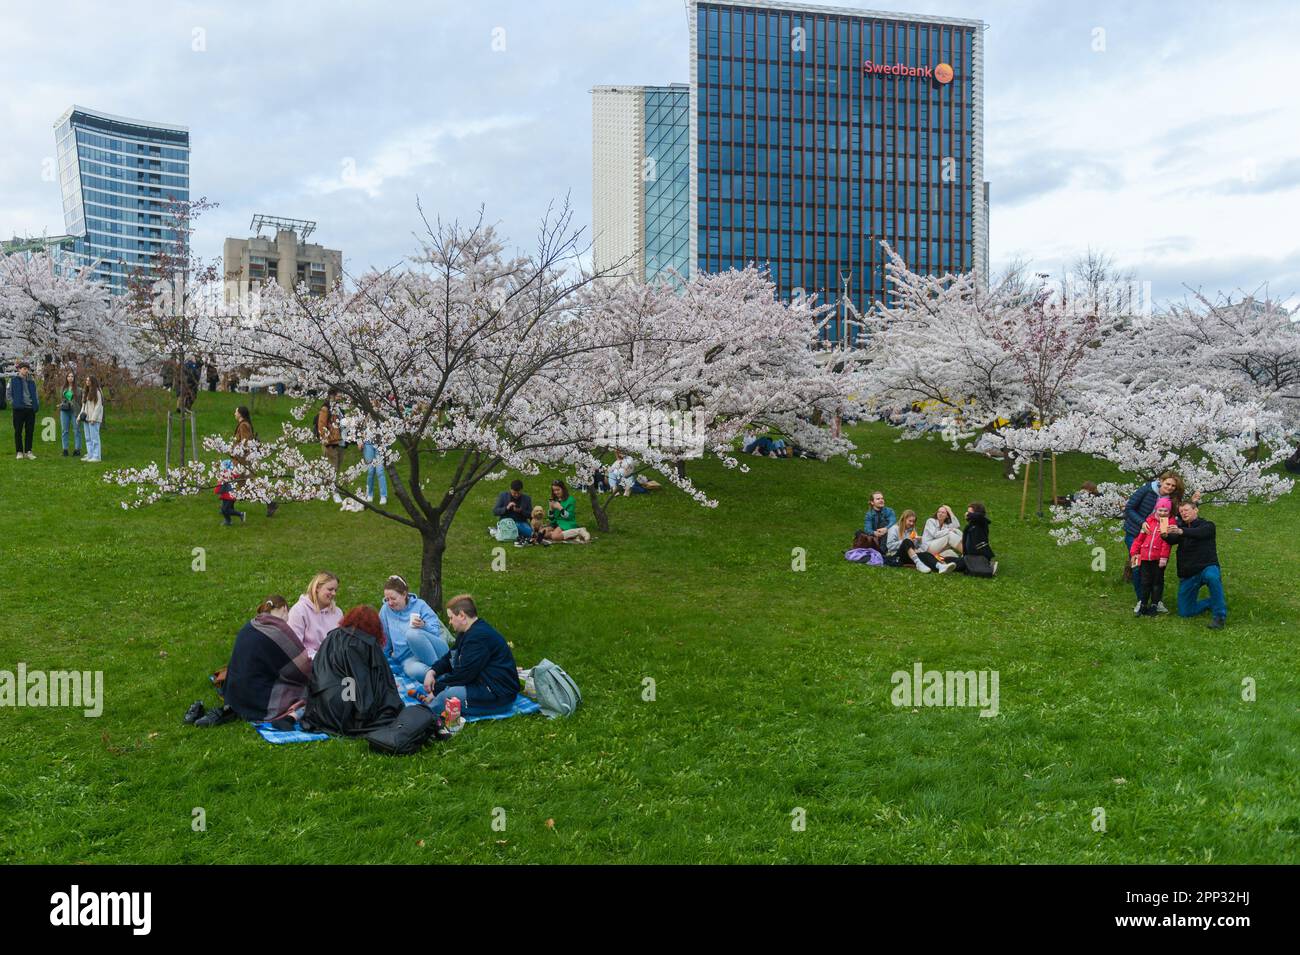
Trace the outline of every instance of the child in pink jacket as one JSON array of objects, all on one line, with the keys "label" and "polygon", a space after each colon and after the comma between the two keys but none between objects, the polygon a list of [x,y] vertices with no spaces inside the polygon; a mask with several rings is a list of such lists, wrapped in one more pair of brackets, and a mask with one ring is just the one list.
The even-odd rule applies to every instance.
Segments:
[{"label": "child in pink jacket", "polygon": [[1141,569],[1142,597],[1138,615],[1155,616],[1158,612],[1157,607],[1163,600],[1164,576],[1172,546],[1161,536],[1170,527],[1172,506],[1171,498],[1160,497],[1152,514],[1147,517],[1140,532],[1131,545],[1130,553],[1133,567]]}]

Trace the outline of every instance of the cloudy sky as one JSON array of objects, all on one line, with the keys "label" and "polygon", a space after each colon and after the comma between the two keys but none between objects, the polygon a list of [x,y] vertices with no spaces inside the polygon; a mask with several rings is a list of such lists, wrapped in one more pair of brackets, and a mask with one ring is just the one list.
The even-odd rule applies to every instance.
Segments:
[{"label": "cloudy sky", "polygon": [[[52,123],[72,103],[122,115],[187,125],[192,132],[192,191],[222,203],[200,223],[199,252],[214,258],[225,235],[244,236],[253,212],[318,220],[317,241],[343,249],[348,272],[397,263],[415,247],[416,201],[445,217],[472,216],[481,203],[510,237],[525,244],[550,200],[571,193],[578,223],[590,223],[590,87],[606,83],[663,83],[688,79],[686,6],[681,0],[488,0],[477,2],[152,3],[6,4],[0,36],[0,234],[62,233],[58,184],[44,176],[54,154]],[[1181,295],[1186,285],[1212,291],[1254,290],[1266,281],[1274,295],[1295,301],[1300,285],[1300,105],[1294,64],[1300,9],[1294,1],[1239,3],[897,1],[886,9],[980,18],[986,22],[986,176],[992,181],[992,267],[1021,255],[1050,270],[1089,247],[1106,250],[1163,298]]]}]

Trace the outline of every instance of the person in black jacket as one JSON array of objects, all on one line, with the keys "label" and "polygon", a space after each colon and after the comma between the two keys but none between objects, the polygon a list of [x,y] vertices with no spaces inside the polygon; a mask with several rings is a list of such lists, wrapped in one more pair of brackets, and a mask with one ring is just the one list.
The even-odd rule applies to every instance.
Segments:
[{"label": "person in black jacket", "polygon": [[338,627],[328,634],[313,658],[306,710],[300,722],[304,729],[341,735],[360,736],[391,723],[402,712],[404,705],[383,650],[385,637],[377,610],[365,604],[348,610]]},{"label": "person in black jacket", "polygon": [[968,506],[962,537],[962,556],[955,561],[953,567],[960,572],[968,574],[967,559],[973,556],[979,556],[989,559],[993,575],[997,573],[997,562],[989,542],[989,521],[984,503],[976,501]]},{"label": "person in black jacket", "polygon": [[[1216,528],[1214,523],[1200,518],[1198,505],[1193,500],[1180,504],[1178,523],[1161,536],[1172,545],[1177,545],[1176,566],[1180,582],[1178,594],[1178,612],[1181,617],[1194,617],[1209,610],[1213,613],[1209,629],[1221,629],[1226,621],[1227,608],[1216,546]],[[1200,590],[1203,586],[1209,589],[1209,598],[1198,599]]]},{"label": "person in black jacket", "polygon": [[21,360],[17,366],[18,375],[10,381],[10,402],[13,408],[13,417],[15,444],[18,459],[35,459],[32,449],[35,422],[40,406],[37,385],[31,374],[30,363]]},{"label": "person in black jacket", "polygon": [[451,627],[459,635],[452,650],[434,663],[424,680],[425,692],[433,694],[436,686],[442,686],[429,705],[435,713],[441,712],[448,698],[454,696],[460,699],[463,713],[467,715],[499,711],[510,707],[519,691],[518,669],[512,652],[503,636],[485,621],[478,618],[475,602],[469,594],[463,594],[452,598],[447,605],[448,620]]}]

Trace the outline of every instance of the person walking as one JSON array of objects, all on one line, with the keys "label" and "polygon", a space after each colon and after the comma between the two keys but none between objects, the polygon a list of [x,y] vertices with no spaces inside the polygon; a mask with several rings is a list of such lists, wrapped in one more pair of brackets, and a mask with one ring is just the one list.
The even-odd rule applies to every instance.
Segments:
[{"label": "person walking", "polygon": [[[241,469],[241,474],[247,477],[249,473],[249,465],[247,455],[247,445],[256,443],[258,437],[251,421],[251,413],[248,407],[240,405],[235,411],[235,416],[237,424],[233,439],[232,460]],[[272,501],[266,504],[266,517],[272,517],[278,509],[278,502]]]},{"label": "person walking", "polygon": [[65,376],[63,388],[59,396],[60,400],[59,406],[62,450],[62,456],[69,456],[70,444],[72,457],[80,457],[84,448],[84,435],[79,416],[79,408],[80,398],[75,379],[75,371],[69,370]]},{"label": "person walking", "polygon": [[9,401],[12,407],[12,411],[17,459],[35,459],[32,447],[36,414],[39,409],[39,398],[35,381],[32,376],[30,363],[21,360],[17,365],[17,377],[10,380]]},{"label": "person walking", "polygon": [[101,461],[101,448],[100,432],[104,416],[104,400],[98,379],[94,374],[86,378],[83,390],[82,406],[79,415],[85,431],[86,455],[82,458],[83,462],[97,463]]}]

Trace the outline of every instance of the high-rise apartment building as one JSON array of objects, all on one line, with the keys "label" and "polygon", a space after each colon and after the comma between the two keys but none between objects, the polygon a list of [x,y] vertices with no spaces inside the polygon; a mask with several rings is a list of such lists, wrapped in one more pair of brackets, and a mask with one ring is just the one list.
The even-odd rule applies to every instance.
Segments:
[{"label": "high-rise apartment building", "polygon": [[169,214],[170,203],[189,201],[190,136],[186,127],[125,118],[73,105],[55,123],[56,148],[66,232],[75,238],[73,252],[81,262],[93,264],[96,273],[115,294],[125,290],[128,277],[134,272],[151,275],[157,257],[177,242]]}]

